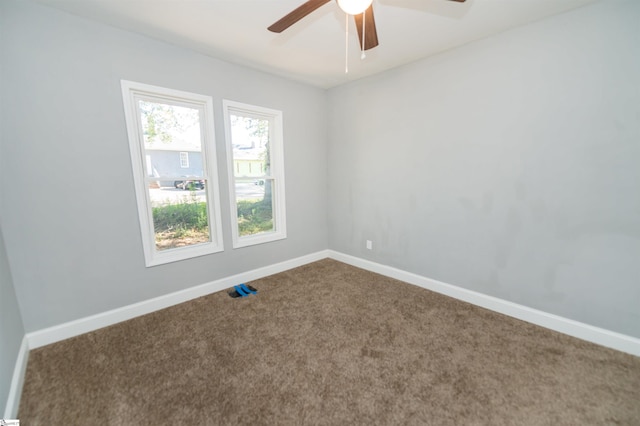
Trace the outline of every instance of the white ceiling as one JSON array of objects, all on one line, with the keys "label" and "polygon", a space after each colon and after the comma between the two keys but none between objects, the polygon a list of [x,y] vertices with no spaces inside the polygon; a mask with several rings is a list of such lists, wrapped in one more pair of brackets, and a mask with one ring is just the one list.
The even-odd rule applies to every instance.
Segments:
[{"label": "white ceiling", "polygon": [[345,75],[345,16],[334,2],[328,3],[280,34],[271,33],[266,28],[306,0],[36,0],[41,3],[110,25],[139,33],[231,62],[255,68],[324,88],[328,88],[393,68],[496,33],[591,3],[597,0],[467,0],[464,4],[443,0],[374,0],[374,12],[380,45],[368,51],[366,59],[361,60],[353,17],[349,19],[348,59],[350,72]]}]

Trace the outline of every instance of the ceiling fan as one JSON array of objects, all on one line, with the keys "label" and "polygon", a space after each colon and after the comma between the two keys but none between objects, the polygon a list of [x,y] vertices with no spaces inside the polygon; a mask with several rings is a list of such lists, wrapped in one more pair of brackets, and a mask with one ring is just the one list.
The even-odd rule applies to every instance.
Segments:
[{"label": "ceiling fan", "polygon": [[[336,0],[340,8],[346,13],[354,17],[362,51],[363,50],[368,50],[379,45],[373,11],[372,0]],[[320,7],[332,0],[309,0],[270,26],[269,25],[268,30],[276,33],[280,33],[288,28]],[[466,0],[446,0],[462,3]]]}]

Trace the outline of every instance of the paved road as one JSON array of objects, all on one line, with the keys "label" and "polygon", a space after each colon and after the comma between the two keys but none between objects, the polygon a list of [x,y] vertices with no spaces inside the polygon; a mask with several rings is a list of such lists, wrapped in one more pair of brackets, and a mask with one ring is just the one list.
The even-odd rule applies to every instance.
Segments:
[{"label": "paved road", "polygon": [[[191,201],[191,192],[171,187],[165,187],[161,188],[149,188],[152,204],[153,206],[157,206],[177,203],[181,201]],[[236,192],[239,200],[256,199],[260,199],[264,197],[264,186],[256,185],[251,182],[249,183],[236,183]],[[196,190],[195,195],[198,201],[203,202],[205,201],[205,190]]]}]

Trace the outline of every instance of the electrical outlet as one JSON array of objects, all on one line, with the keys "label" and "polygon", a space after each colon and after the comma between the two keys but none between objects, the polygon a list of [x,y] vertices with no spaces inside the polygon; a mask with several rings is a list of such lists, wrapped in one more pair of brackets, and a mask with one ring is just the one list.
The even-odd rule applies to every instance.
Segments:
[{"label": "electrical outlet", "polygon": [[366,247],[368,250],[372,250],[373,246],[373,244],[371,240],[366,240]]}]

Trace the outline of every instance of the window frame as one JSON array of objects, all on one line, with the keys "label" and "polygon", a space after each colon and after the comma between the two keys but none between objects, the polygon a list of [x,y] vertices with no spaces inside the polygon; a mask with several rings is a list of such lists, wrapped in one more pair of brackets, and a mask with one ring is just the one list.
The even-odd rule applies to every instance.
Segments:
[{"label": "window frame", "polygon": [[[138,213],[146,267],[150,267],[224,251],[222,230],[218,167],[216,155],[212,97],[204,95],[130,81],[121,80],[123,101]],[[209,242],[158,251],[155,244],[155,234],[151,202],[148,187],[149,181],[159,179],[148,175],[146,153],[143,130],[138,105],[139,100],[165,103],[199,110],[199,115],[203,170],[203,177],[206,181],[205,189],[207,200],[207,209],[209,229]]]},{"label": "window frame", "polygon": [[[243,103],[225,99],[223,103],[227,155],[231,228],[233,249],[240,248],[280,240],[287,239],[284,162],[283,111]],[[244,236],[239,235],[236,189],[236,182],[231,124],[230,116],[235,113],[240,115],[269,120],[269,150],[271,174],[267,178],[272,181],[273,217],[274,230],[267,232]]]}]

